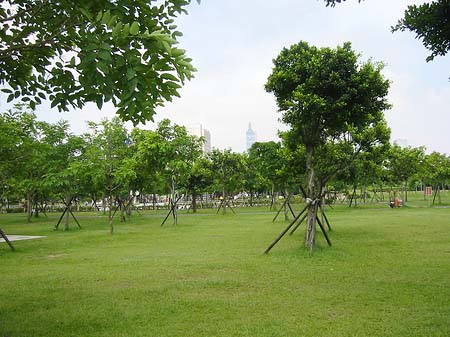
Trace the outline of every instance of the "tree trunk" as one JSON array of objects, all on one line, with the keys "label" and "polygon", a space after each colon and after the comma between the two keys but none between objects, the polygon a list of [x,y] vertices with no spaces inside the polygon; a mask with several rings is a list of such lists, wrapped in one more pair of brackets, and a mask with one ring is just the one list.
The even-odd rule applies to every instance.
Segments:
[{"label": "tree trunk", "polygon": [[288,208],[289,198],[290,196],[287,188],[285,186],[284,191],[285,196],[284,211],[284,215],[285,221],[289,220],[288,212]]},{"label": "tree trunk", "polygon": [[114,232],[113,219],[112,213],[113,203],[113,197],[111,191],[108,198],[109,207],[108,214],[108,218],[110,230],[110,231],[111,236]]},{"label": "tree trunk", "polygon": [[271,201],[270,210],[272,210],[274,206],[275,202],[275,186],[273,182],[272,181],[271,190]]},{"label": "tree trunk", "polygon": [[408,183],[409,182],[405,181],[404,186],[404,202],[407,202],[408,201],[407,188]]},{"label": "tree trunk", "polygon": [[193,189],[192,192],[192,209],[193,213],[197,213],[197,205],[196,200],[197,194],[195,189]]},{"label": "tree trunk", "polygon": [[33,194],[30,192],[28,192],[27,195],[27,222],[31,222],[32,212],[32,198]]},{"label": "tree trunk", "polygon": [[65,231],[69,230],[69,225],[70,207],[69,203],[71,202],[71,197],[68,195],[65,196],[65,201],[67,209],[65,216],[64,228],[64,232]]},{"label": "tree trunk", "polygon": [[171,181],[171,185],[172,201],[174,204],[172,205],[173,209],[172,213],[173,215],[174,225],[177,225],[177,207],[175,204],[177,200],[176,201],[175,188],[175,181],[173,176],[172,174]]},{"label": "tree trunk", "polygon": [[308,206],[307,214],[307,218],[305,238],[305,247],[311,251],[314,249],[316,232],[316,219],[318,202],[316,202],[317,195],[315,177],[315,173],[312,160],[313,152],[313,146],[308,144],[306,147],[306,162],[307,184],[307,208]]},{"label": "tree trunk", "polygon": [[223,198],[222,203],[222,214],[226,214],[227,198],[225,187],[223,187],[223,191],[222,196]]}]

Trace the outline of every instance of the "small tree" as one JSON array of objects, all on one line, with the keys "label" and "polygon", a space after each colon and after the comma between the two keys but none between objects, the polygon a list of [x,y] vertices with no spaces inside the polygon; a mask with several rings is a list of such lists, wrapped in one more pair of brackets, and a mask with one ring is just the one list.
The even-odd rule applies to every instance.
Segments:
[{"label": "small tree", "polygon": [[174,218],[174,224],[177,224],[176,201],[176,192],[178,187],[186,187],[194,162],[201,156],[201,145],[203,141],[199,138],[188,134],[186,128],[176,124],[172,125],[168,119],[163,119],[158,125],[156,132],[160,136],[164,163],[161,174],[166,177],[169,187],[171,193],[172,207]]},{"label": "small tree", "polygon": [[211,168],[214,179],[215,185],[222,189],[222,211],[224,215],[226,212],[226,208],[228,206],[228,201],[229,195],[240,189],[243,185],[243,175],[245,164],[243,155],[238,153],[233,152],[229,149],[221,151],[215,148],[208,156],[211,164]]},{"label": "small tree", "polygon": [[[129,143],[130,138],[123,124],[117,116],[111,120],[106,119],[99,123],[89,122],[91,133],[85,136],[88,140],[88,145],[85,153],[86,159],[82,162],[87,165],[84,168],[84,175],[89,175],[90,179],[93,183],[104,191],[108,199],[108,205],[109,209],[108,218],[111,235],[114,231],[113,216],[114,199],[121,196],[122,193],[128,193],[129,189],[129,183],[135,176],[134,166],[131,161],[131,157]],[[123,210],[121,207],[121,214],[123,217]]]},{"label": "small tree", "polygon": [[391,178],[394,183],[398,183],[402,185],[404,192],[404,199],[406,203],[408,200],[407,191],[409,182],[412,177],[419,172],[419,169],[424,160],[425,154],[425,147],[420,147],[416,148],[408,147],[403,148],[397,145],[393,145],[388,154],[388,162],[387,164]]},{"label": "small tree", "polygon": [[[359,153],[362,149],[380,141],[382,127],[379,125],[384,125],[383,110],[389,107],[386,100],[389,84],[381,74],[382,64],[375,64],[371,62],[362,63],[358,62],[358,56],[351,48],[351,44],[347,43],[334,49],[314,47],[305,42],[301,42],[288,48],[284,48],[274,62],[274,68],[266,84],[266,90],[275,94],[278,106],[282,114],[282,121],[290,127],[288,134],[289,142],[293,146],[300,143],[305,147],[306,163],[308,210],[307,230],[305,237],[305,244],[311,251],[315,243],[315,228],[318,203],[325,182],[346,165],[340,160],[332,164],[326,160],[326,154],[351,153],[350,159]],[[322,174],[322,171],[328,168],[330,174]]]}]

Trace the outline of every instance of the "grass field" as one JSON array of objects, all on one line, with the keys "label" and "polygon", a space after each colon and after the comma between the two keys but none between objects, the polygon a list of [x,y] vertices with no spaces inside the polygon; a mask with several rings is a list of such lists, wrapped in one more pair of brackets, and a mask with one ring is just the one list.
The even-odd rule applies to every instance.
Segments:
[{"label": "grass field", "polygon": [[391,209],[384,205],[377,208],[358,208],[336,207],[327,211],[333,230],[330,235],[334,247],[327,247],[322,235],[318,233],[317,248],[312,257],[302,248],[303,230],[290,237],[284,237],[268,256],[263,251],[287,224],[281,218],[272,224],[273,213],[255,209],[239,210],[238,214],[217,215],[207,212],[197,215],[180,215],[178,226],[167,225],[161,227],[162,216],[151,213],[132,216],[131,221],[116,224],[116,234],[109,236],[106,218],[85,214],[79,218],[84,229],[78,230],[74,224],[69,232],[51,230],[57,217],[41,218],[27,225],[23,215],[0,215],[0,226],[9,234],[46,235],[44,239],[14,242],[17,252],[10,252],[5,243],[0,243],[0,337],[55,337],[78,336],[88,337],[141,336],[169,337],[296,336],[450,336],[450,208],[413,208]]}]

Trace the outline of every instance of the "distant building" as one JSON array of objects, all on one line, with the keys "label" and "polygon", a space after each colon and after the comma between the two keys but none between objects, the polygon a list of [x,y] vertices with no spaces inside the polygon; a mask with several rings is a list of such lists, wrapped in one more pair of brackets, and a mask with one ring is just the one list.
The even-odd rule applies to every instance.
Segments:
[{"label": "distant building", "polygon": [[253,143],[255,143],[257,140],[257,135],[255,131],[251,128],[251,123],[249,123],[248,129],[246,133],[247,147],[247,151],[249,150]]},{"label": "distant building", "polygon": [[397,139],[392,142],[394,143],[392,144],[397,145],[403,148],[408,147],[408,144],[406,139]]},{"label": "distant building", "polygon": [[197,124],[197,125],[186,127],[187,132],[191,135],[199,137],[203,137],[204,141],[202,148],[203,152],[207,153],[211,152],[211,135],[209,131],[209,130],[203,128],[202,124]]}]

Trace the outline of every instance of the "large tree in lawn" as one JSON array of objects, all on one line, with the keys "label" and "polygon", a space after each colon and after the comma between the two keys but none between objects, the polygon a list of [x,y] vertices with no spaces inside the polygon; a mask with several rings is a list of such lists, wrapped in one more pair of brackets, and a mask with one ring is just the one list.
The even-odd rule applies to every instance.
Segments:
[{"label": "large tree in lawn", "polygon": [[95,102],[100,109],[104,102],[112,102],[121,118],[136,123],[151,120],[157,107],[177,95],[182,83],[192,77],[194,69],[184,50],[176,47],[177,40],[182,34],[174,23],[174,19],[181,13],[185,13],[190,0],[140,1],[116,0],[80,1],[60,0],[7,0],[0,2],[0,85],[5,87],[1,90],[8,94],[8,101],[19,98],[29,103],[32,108],[43,100],[50,99],[52,107],[56,106],[60,110],[67,110],[70,106],[80,108],[88,102]]},{"label": "large tree in lawn", "polygon": [[[328,48],[318,48],[302,41],[288,48],[284,48],[274,61],[274,68],[266,84],[266,91],[274,93],[279,109],[282,113],[281,120],[290,127],[288,134],[290,144],[297,143],[305,147],[308,207],[308,218],[305,245],[313,250],[315,239],[315,227],[318,202],[327,176],[331,178],[333,171],[324,175],[316,170],[325,168],[324,159],[317,155],[319,151],[324,157],[341,149],[353,148],[355,155],[362,149],[362,145],[371,145],[364,138],[377,133],[378,125],[384,123],[383,110],[389,107],[386,97],[388,93],[389,83],[381,74],[382,65],[370,62],[360,63],[359,56],[351,48],[351,44],[347,43],[334,49]],[[334,171],[342,170],[341,164],[334,163]],[[374,132],[369,131],[374,126]],[[343,150],[346,154],[349,150]]]}]

